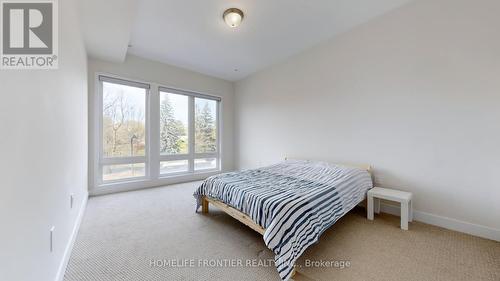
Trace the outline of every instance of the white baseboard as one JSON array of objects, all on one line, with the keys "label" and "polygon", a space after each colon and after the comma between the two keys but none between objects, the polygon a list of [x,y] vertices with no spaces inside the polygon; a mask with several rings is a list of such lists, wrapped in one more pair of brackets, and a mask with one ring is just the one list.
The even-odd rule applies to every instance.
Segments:
[{"label": "white baseboard", "polygon": [[[413,216],[414,220],[452,230],[465,233],[476,236],[497,241],[500,241],[500,229],[496,229],[485,226],[475,224],[437,215],[415,210],[414,209]],[[380,211],[386,213],[391,214],[396,216],[400,216],[400,207],[398,206],[387,204],[381,201]]]},{"label": "white baseboard", "polygon": [[70,238],[64,252],[62,260],[58,269],[55,281],[63,281],[65,273],[71,254],[77,235],[79,229],[84,215],[88,199],[88,194],[84,194],[81,206],[74,225]]}]

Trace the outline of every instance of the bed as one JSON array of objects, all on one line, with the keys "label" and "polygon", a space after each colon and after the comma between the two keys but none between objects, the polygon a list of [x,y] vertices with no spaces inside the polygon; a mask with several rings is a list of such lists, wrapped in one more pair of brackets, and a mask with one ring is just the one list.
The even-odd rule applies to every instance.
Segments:
[{"label": "bed", "polygon": [[261,234],[267,247],[275,253],[275,264],[282,280],[289,280],[295,272],[294,267],[296,261],[309,246],[317,242],[322,233],[353,208],[365,199],[367,191],[373,187],[369,165],[353,166],[330,164],[325,162],[301,160],[287,160],[280,163],[256,169],[221,174],[210,177],[203,181],[194,194],[197,201],[196,211],[201,207],[203,213],[208,213],[208,207],[209,203],[219,208]]}]

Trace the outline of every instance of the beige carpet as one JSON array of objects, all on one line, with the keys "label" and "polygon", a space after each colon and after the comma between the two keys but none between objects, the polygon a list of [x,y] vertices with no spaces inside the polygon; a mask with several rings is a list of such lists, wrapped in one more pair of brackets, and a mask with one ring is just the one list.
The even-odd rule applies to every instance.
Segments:
[{"label": "beige carpet", "polygon": [[[212,207],[208,216],[195,214],[193,193],[197,183],[188,183],[165,187],[90,198],[65,276],[65,281],[111,280],[279,280],[276,269],[266,261],[273,258],[271,253],[265,246],[260,235]],[[500,280],[500,243],[446,230],[420,223],[411,223],[409,232],[400,230],[398,218],[388,215],[377,216],[373,222],[365,219],[364,209],[355,209],[322,235],[321,242],[308,249],[301,259],[297,281],[316,280]],[[340,264],[334,264],[328,268],[324,261],[344,261],[344,268],[340,268]],[[304,267],[314,262],[316,267]],[[155,265],[151,265],[152,260],[158,260]],[[251,266],[260,261],[260,266]]]}]

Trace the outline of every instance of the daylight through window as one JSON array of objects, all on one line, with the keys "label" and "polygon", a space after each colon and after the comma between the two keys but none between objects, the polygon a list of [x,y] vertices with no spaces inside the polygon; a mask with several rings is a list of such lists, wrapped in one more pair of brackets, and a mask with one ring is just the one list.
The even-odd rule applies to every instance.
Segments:
[{"label": "daylight through window", "polygon": [[195,93],[156,86],[156,88],[146,83],[141,83],[103,76],[99,76],[100,135],[99,156],[97,177],[99,183],[108,183],[135,180],[148,180],[219,169],[219,136],[218,115],[220,98]]}]

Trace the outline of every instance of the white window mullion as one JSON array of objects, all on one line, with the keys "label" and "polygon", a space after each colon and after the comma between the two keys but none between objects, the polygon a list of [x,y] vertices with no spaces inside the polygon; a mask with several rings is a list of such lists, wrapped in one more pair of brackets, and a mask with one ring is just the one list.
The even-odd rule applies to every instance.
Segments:
[{"label": "white window mullion", "polygon": [[219,100],[216,104],[216,142],[217,140],[216,149],[216,155],[215,157],[217,158],[216,163],[216,168],[217,170],[221,170],[221,165],[222,167],[221,160],[221,147],[222,142],[220,134],[221,130],[221,122],[220,118],[221,114],[221,101]]},{"label": "white window mullion", "polygon": [[144,156],[139,156],[135,157],[119,157],[107,158],[103,158],[101,161],[101,165],[111,165],[128,164],[145,163],[146,161],[146,157]]},{"label": "white window mullion", "polygon": [[189,172],[194,172],[194,166],[195,144],[195,112],[194,97],[190,95],[189,100],[188,106],[189,130],[189,137],[188,135],[189,143]]},{"label": "white window mullion", "polygon": [[103,180],[102,166],[103,152],[103,145],[102,141],[103,137],[103,102],[102,100],[103,96],[103,88],[102,81],[99,80],[99,75],[96,78],[96,87],[94,104],[95,108],[94,113],[94,125],[96,126],[96,130],[94,130],[94,148],[95,150],[93,166],[94,180],[94,187],[102,184]]},{"label": "white window mullion", "polygon": [[216,152],[214,153],[195,153],[194,157],[195,159],[204,158],[216,158],[218,157],[218,153]]},{"label": "white window mullion", "polygon": [[149,158],[150,178],[154,180],[159,177],[160,145],[160,111],[159,107],[160,101],[158,87],[152,87],[150,91],[150,114],[149,131],[150,141]]},{"label": "white window mullion", "polygon": [[159,158],[160,161],[167,161],[184,160],[188,160],[193,157],[188,154],[180,154],[178,155],[160,155]]}]

